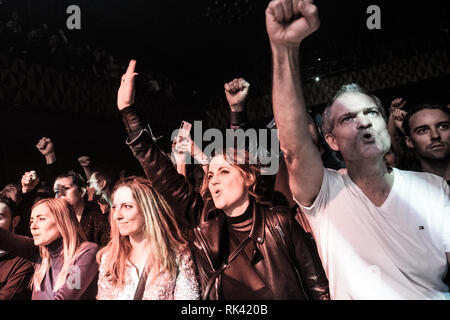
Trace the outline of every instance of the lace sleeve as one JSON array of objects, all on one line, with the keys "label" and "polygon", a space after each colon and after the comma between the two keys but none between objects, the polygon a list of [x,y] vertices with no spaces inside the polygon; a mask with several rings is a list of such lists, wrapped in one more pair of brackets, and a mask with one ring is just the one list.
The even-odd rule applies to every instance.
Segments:
[{"label": "lace sleeve", "polygon": [[179,255],[178,262],[178,273],[175,286],[174,300],[200,300],[200,291],[196,273],[196,268],[189,250],[185,250]]},{"label": "lace sleeve", "polygon": [[104,253],[101,259],[101,262],[99,268],[98,289],[96,299],[99,300],[112,300],[112,295],[113,287],[109,277],[106,276],[105,266],[107,255],[107,253]]}]

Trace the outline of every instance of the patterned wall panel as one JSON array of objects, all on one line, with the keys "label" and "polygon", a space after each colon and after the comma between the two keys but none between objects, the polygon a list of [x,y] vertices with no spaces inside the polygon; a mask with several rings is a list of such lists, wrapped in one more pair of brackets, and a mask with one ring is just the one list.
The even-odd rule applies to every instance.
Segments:
[{"label": "patterned wall panel", "polygon": [[[437,77],[450,74],[449,54],[448,50],[438,50],[406,59],[397,60],[366,68],[322,78],[319,82],[309,81],[303,84],[304,88],[306,103],[311,108],[328,102],[342,85],[348,83],[357,83],[368,90],[373,92],[384,89],[391,88]],[[229,118],[227,106],[222,106],[208,111],[207,125],[210,127],[217,127],[222,128],[226,126]],[[248,107],[248,115],[250,120],[256,120],[272,113],[271,109],[270,94],[261,98],[262,103],[256,103]]]},{"label": "patterned wall panel", "polygon": [[74,112],[79,112],[93,114],[102,114],[110,116],[118,116],[114,108],[114,104],[117,85],[103,80],[99,80],[84,74],[69,70],[59,70],[49,67],[45,67],[17,58],[12,58],[2,54],[0,57],[0,101],[12,105],[35,106],[53,108]]}]

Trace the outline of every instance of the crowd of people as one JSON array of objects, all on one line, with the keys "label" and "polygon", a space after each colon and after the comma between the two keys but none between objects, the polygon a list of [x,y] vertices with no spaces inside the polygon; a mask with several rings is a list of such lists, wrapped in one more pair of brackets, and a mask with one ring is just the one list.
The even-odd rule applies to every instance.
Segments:
[{"label": "crowd of people", "polygon": [[[24,172],[20,182],[3,186],[0,202],[0,299],[117,299],[121,300],[162,299],[256,300],[311,299],[450,299],[448,276],[450,252],[450,105],[423,104],[411,106],[404,99],[395,97],[387,113],[378,98],[356,84],[344,84],[327,106],[319,120],[312,117],[304,101],[299,62],[301,42],[320,27],[318,11],[312,0],[272,0],[266,10],[266,26],[273,57],[272,105],[280,146],[279,169],[276,175],[262,175],[265,166],[255,161],[255,146],[227,146],[208,155],[188,136],[178,135],[173,142],[171,154],[165,153],[135,105],[136,60],[131,60],[121,79],[116,102],[128,137],[126,142],[146,176],[126,176],[109,165],[94,165],[88,156],[79,157],[80,168],[60,168],[52,139],[44,136],[36,145],[45,162],[46,173],[38,175],[35,170]],[[245,117],[251,84],[241,77],[224,84],[224,94],[229,105],[229,128],[236,130],[254,127]]]}]

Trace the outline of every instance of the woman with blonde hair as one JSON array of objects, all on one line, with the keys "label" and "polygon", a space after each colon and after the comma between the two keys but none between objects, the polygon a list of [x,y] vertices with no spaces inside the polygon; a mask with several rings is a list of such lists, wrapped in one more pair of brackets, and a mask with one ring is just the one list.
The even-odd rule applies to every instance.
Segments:
[{"label": "woman with blonde hair", "polygon": [[97,285],[98,267],[95,258],[98,248],[96,244],[87,242],[72,208],[65,200],[49,198],[41,200],[32,207],[30,222],[30,227],[33,238],[17,235],[7,230],[0,228],[0,249],[28,260],[34,264],[35,270],[31,284],[33,291],[32,300],[64,300],[95,299]]},{"label": "woman with blonde hair", "polygon": [[173,212],[164,200],[151,186],[148,180],[140,177],[131,177],[120,180],[116,185],[113,192],[110,217],[111,231],[111,239],[107,246],[100,250],[97,256],[100,268],[97,300],[170,300],[174,299],[187,300],[199,299],[199,288],[197,280],[195,267],[185,240],[175,221]]}]

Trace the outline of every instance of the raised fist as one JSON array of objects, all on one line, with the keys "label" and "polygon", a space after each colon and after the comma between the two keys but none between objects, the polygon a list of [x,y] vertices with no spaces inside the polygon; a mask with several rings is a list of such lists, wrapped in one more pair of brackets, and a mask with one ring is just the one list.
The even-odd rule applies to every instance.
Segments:
[{"label": "raised fist", "polygon": [[397,99],[392,100],[390,108],[390,110],[397,109],[403,109],[406,103],[407,102],[402,100],[404,99],[400,98],[395,98]]},{"label": "raised fist", "polygon": [[402,110],[407,102],[402,100],[402,98],[395,98],[391,103],[391,105],[389,109],[392,116],[396,121],[403,121],[403,120],[407,114],[408,113],[404,110]]},{"label": "raised fist", "polygon": [[120,87],[118,91],[118,95],[117,100],[118,109],[121,110],[135,103],[135,77],[139,74],[135,73],[136,60],[131,60],[127,69],[126,73],[122,76],[121,81]]},{"label": "raised fist", "polygon": [[25,172],[21,179],[22,189],[22,193],[27,193],[31,191],[36,187],[39,182],[39,178],[37,176],[36,172],[33,170],[32,170],[28,172]]},{"label": "raised fist", "polygon": [[399,121],[403,121],[407,114],[406,110],[396,109],[392,111],[392,115],[394,119],[394,120]]},{"label": "raised fist", "polygon": [[317,7],[313,4],[313,0],[272,0],[269,4],[266,10],[266,26],[268,35],[272,46],[279,47],[298,47],[301,41],[319,28],[320,24]]},{"label": "raised fist", "polygon": [[36,148],[45,156],[50,155],[48,154],[54,153],[54,147],[53,143],[50,138],[44,137],[39,140],[40,141],[36,144]]},{"label": "raised fist", "polygon": [[249,89],[250,84],[246,80],[242,78],[237,78],[230,82],[224,84],[226,98],[230,107],[233,112],[238,112],[244,110],[246,100],[247,100]]},{"label": "raised fist", "polygon": [[89,156],[80,156],[78,159],[78,161],[81,167],[90,167],[91,163],[91,160]]}]

